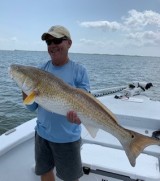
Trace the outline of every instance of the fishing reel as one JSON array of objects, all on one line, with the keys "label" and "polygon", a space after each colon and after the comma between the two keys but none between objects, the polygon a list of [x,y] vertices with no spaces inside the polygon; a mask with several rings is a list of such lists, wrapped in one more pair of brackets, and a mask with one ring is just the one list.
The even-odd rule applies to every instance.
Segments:
[{"label": "fishing reel", "polygon": [[153,86],[153,84],[152,83],[142,82],[134,81],[127,86],[132,89],[136,88],[140,88],[144,91],[149,89],[149,88]]},{"label": "fishing reel", "polygon": [[155,130],[152,134],[152,137],[157,139],[160,140],[160,129],[156,131]]},{"label": "fishing reel", "polygon": [[129,97],[141,94],[141,92],[145,92],[144,91],[149,89],[149,88],[153,86],[153,85],[152,83],[142,82],[135,81],[131,83],[127,86],[129,87],[123,90],[123,92],[124,96]]}]

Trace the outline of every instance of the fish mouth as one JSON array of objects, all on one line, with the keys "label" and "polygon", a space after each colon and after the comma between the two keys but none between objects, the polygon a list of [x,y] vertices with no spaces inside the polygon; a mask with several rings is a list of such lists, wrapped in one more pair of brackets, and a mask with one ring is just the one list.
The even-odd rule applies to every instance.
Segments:
[{"label": "fish mouth", "polygon": [[14,71],[18,70],[17,64],[11,64],[8,68],[8,73],[12,80],[14,78],[13,73],[14,75]]},{"label": "fish mouth", "polygon": [[9,66],[8,69],[8,75],[9,75],[11,79],[13,79],[12,70],[11,66]]}]

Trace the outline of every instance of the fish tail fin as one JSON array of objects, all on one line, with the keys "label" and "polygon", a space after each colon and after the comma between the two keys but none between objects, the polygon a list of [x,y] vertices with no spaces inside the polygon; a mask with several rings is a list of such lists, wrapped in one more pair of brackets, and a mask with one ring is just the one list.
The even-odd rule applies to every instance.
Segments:
[{"label": "fish tail fin", "polygon": [[125,139],[121,139],[121,141],[120,141],[123,146],[123,147],[128,158],[131,165],[134,167],[136,163],[136,159],[139,155],[147,146],[154,145],[160,145],[160,140],[150,137],[143,135],[133,131],[128,130],[131,134],[131,138],[126,141],[123,140]]}]

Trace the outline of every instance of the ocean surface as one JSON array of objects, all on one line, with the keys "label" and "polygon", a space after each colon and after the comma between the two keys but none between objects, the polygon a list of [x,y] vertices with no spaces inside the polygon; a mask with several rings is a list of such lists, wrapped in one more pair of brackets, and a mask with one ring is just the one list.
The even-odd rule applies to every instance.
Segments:
[{"label": "ocean surface", "polygon": [[[134,81],[142,81],[151,82],[153,85],[153,87],[144,93],[154,99],[160,101],[160,57],[129,56],[117,55],[84,54],[70,53],[70,59],[71,59],[82,64],[87,68],[88,72],[90,78],[91,90],[101,89],[126,85]],[[1,134],[14,127],[23,123],[36,116],[36,112],[31,112],[26,109],[22,102],[21,91],[9,76],[8,73],[8,67],[13,63],[26,65],[37,66],[42,64],[49,60],[50,58],[47,52],[33,51],[0,51],[0,134]]]}]

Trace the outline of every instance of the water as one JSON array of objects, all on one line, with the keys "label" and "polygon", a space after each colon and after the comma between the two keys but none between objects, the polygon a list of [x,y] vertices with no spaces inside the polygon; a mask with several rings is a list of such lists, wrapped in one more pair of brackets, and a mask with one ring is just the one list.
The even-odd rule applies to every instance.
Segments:
[{"label": "water", "polygon": [[[87,68],[88,72],[90,78],[91,90],[107,88],[112,87],[125,85],[131,82],[136,80],[141,81],[151,82],[154,86],[146,92],[147,95],[156,100],[160,100],[160,73],[159,69],[160,65],[160,57],[149,57],[131,56],[109,55],[87,54],[74,54],[70,53],[70,58],[82,64]],[[49,56],[47,52],[19,51],[0,51],[0,134],[1,134],[10,129],[36,116],[36,112],[31,112],[26,109],[22,102],[22,98],[20,90],[15,83],[8,75],[8,68],[10,64],[15,63],[34,66],[40,65],[49,60]]]}]

